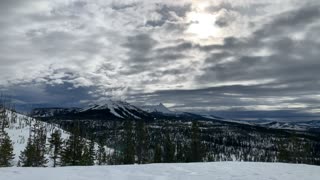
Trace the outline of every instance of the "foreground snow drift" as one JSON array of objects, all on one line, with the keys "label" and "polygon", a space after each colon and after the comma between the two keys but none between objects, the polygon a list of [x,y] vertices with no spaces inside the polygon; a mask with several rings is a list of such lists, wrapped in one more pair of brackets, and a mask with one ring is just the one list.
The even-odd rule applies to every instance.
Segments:
[{"label": "foreground snow drift", "polygon": [[320,166],[314,166],[295,164],[267,163],[255,163],[233,162],[216,162],[214,163],[170,164],[131,165],[125,166],[102,166],[80,167],[41,168],[21,168],[17,167],[9,168],[0,168],[0,179],[3,180],[65,180],[117,180],[141,180],[146,179],[150,180],[154,179],[159,180],[217,180],[287,180],[318,180],[320,177]]}]

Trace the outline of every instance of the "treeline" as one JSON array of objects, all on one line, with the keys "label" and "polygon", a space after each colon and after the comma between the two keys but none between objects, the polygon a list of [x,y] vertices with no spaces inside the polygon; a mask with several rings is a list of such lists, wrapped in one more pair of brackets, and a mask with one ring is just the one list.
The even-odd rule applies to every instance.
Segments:
[{"label": "treeline", "polygon": [[168,130],[156,137],[152,137],[146,125],[143,121],[125,121],[122,125],[122,129],[118,136],[118,141],[114,141],[114,146],[111,148],[107,148],[107,137],[97,137],[87,133],[85,128],[82,127],[79,120],[69,128],[70,133],[65,138],[66,134],[62,134],[61,130],[54,130],[50,133],[45,123],[38,121],[31,121],[27,123],[30,127],[29,135],[26,147],[19,153],[19,160],[17,164],[12,164],[15,155],[13,152],[13,143],[8,135],[5,131],[5,128],[9,128],[10,121],[4,109],[0,112],[0,167],[7,167],[15,165],[23,167],[72,166],[109,165],[130,164],[160,163],[163,162],[169,163],[178,162],[194,162],[203,161],[204,153],[200,139],[199,132],[199,127],[197,122],[193,122],[190,129],[192,138],[189,144],[183,143],[176,143]]},{"label": "treeline", "polygon": [[[62,140],[59,132],[55,131],[49,139],[51,156],[50,157],[53,162],[53,166],[74,166],[105,165],[138,164],[155,163],[159,163],[163,162],[167,163],[180,162],[198,162],[203,161],[204,152],[200,140],[198,122],[193,122],[191,127],[192,139],[188,145],[176,144],[168,131],[164,133],[164,138],[159,138],[155,141],[151,143],[151,137],[146,124],[142,121],[135,122],[133,121],[125,121],[121,132],[118,136],[118,140],[111,149],[107,148],[106,143],[106,139],[102,137],[96,138],[86,134],[84,129],[80,128],[80,123],[75,123],[71,130],[71,135],[64,141]],[[22,161],[22,166],[26,166],[25,165]]]},{"label": "treeline", "polygon": [[182,137],[179,142],[168,129],[164,128],[163,132],[156,135],[149,132],[149,129],[146,124],[142,121],[126,121],[123,125],[123,130],[120,134],[120,138],[118,138],[118,142],[114,142],[112,146],[114,149],[114,151],[109,158],[109,164],[131,164],[160,163],[189,162],[200,162],[205,160],[204,158],[205,152],[204,145],[201,141],[201,138],[199,134],[200,128],[199,130],[198,122],[194,121],[190,127],[191,139],[186,142]]},{"label": "treeline", "polygon": [[319,137],[296,133],[276,130],[278,131],[237,124],[226,124],[223,122],[213,122],[193,121],[195,122],[162,120],[152,121],[128,121],[100,122],[79,120],[65,121],[69,123],[62,127],[70,132],[69,134],[63,133],[56,128],[52,129],[48,128],[50,124],[33,120],[27,123],[30,131],[26,147],[19,153],[19,160],[17,164],[11,164],[15,156],[13,152],[13,144],[5,130],[12,123],[20,124],[22,120],[18,122],[15,112],[9,115],[7,111],[0,107],[0,166],[5,167],[15,165],[26,167],[69,166],[109,165],[130,164],[193,162],[224,161],[244,161],[301,163],[314,164],[320,165],[320,142]]}]

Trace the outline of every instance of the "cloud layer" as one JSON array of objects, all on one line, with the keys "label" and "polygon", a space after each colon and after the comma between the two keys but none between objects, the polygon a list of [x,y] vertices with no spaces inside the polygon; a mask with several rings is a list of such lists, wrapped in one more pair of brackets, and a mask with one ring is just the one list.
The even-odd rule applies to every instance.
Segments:
[{"label": "cloud layer", "polygon": [[140,0],[121,1],[83,0],[54,0],[50,1],[30,0],[2,0],[0,6],[0,87],[4,93],[11,94],[16,103],[21,107],[30,105],[41,106],[61,105],[66,106],[80,106],[87,103],[112,97],[121,98],[136,104],[152,104],[162,102],[175,109],[214,112],[221,112],[228,114],[255,116],[257,112],[277,112],[280,116],[286,115],[316,116],[320,111],[320,82],[317,76],[320,66],[320,43],[318,36],[320,29],[320,3],[316,0],[301,1],[295,0],[271,1],[272,0],[256,1],[250,0],[228,1],[224,0],[216,1],[205,0],[199,1],[188,0],[180,1],[158,0],[154,1]]}]

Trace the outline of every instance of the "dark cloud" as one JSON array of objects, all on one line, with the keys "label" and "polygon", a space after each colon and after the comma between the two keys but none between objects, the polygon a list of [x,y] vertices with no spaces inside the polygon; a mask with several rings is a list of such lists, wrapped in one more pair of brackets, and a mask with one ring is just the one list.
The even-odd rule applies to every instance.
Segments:
[{"label": "dark cloud", "polygon": [[239,14],[231,12],[227,10],[224,9],[218,12],[218,16],[215,22],[215,26],[216,25],[219,27],[224,28],[229,26],[236,21],[237,17]]},{"label": "dark cloud", "polygon": [[115,1],[112,5],[112,9],[119,11],[120,10],[124,10],[128,8],[133,8],[139,5],[137,4],[139,3],[115,3]]},{"label": "dark cloud", "polygon": [[50,85],[42,83],[35,83],[33,84],[21,84],[9,87],[10,91],[1,91],[10,97],[13,103],[15,103],[17,110],[26,112],[30,111],[33,107],[49,107],[56,106],[58,107],[62,105],[65,107],[74,107],[83,106],[82,101],[91,101],[96,99],[87,93],[94,89],[91,87],[79,87],[75,88],[72,84],[69,83]]},{"label": "dark cloud", "polygon": [[220,27],[226,27],[230,24],[229,23],[228,19],[224,18],[220,18],[216,20],[215,24]]},{"label": "dark cloud", "polygon": [[215,5],[212,5],[206,8],[207,11],[212,13],[213,12],[217,12],[221,10],[233,11],[238,12],[244,15],[250,16],[264,13],[265,12],[264,9],[269,5],[271,4],[267,3],[261,2],[257,2],[250,4],[250,6],[245,5],[242,3],[240,4],[222,1],[220,1],[222,2]]},{"label": "dark cloud", "polygon": [[156,46],[157,42],[156,40],[155,40],[147,34],[139,34],[137,35],[128,37],[128,41],[125,45],[124,43],[124,47],[126,47],[133,51],[133,53],[140,53],[147,52],[151,50]]}]

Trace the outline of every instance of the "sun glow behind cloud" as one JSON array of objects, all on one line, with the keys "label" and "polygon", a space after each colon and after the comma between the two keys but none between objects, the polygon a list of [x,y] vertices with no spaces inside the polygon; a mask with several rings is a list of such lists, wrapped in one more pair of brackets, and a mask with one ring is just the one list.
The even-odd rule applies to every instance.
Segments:
[{"label": "sun glow behind cloud", "polygon": [[194,3],[193,6],[193,11],[189,12],[186,17],[187,20],[190,24],[188,28],[185,33],[190,37],[192,41],[203,44],[209,44],[213,42],[218,43],[220,43],[216,41],[221,37],[221,33],[220,28],[216,25],[217,15],[217,14],[205,12],[208,5],[208,3]]},{"label": "sun glow behind cloud", "polygon": [[188,29],[187,32],[195,35],[202,39],[204,39],[212,36],[213,37],[215,36],[218,31],[218,29],[215,25],[215,16],[211,14],[198,12],[192,12],[188,14],[188,19],[191,23],[191,24]]}]

